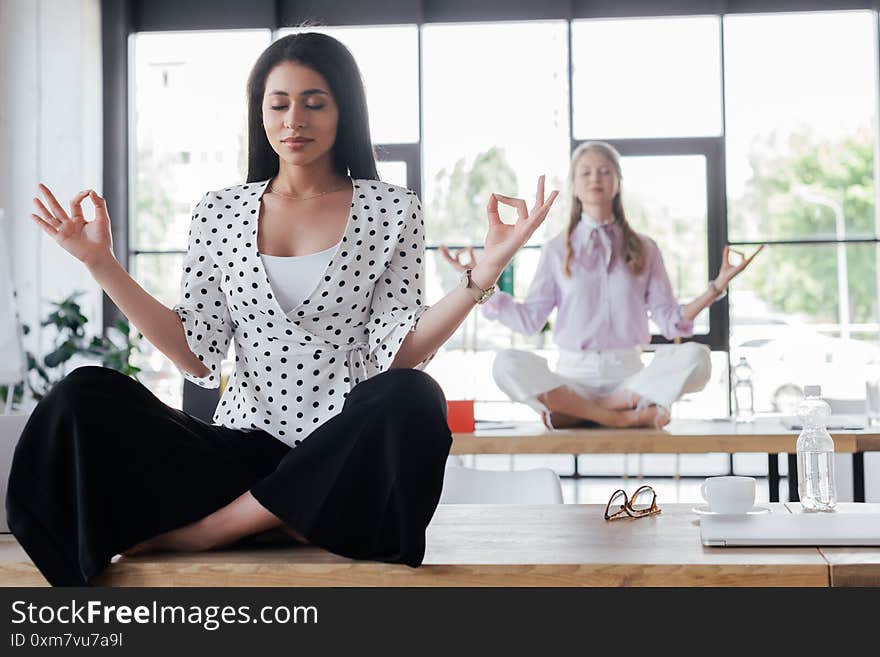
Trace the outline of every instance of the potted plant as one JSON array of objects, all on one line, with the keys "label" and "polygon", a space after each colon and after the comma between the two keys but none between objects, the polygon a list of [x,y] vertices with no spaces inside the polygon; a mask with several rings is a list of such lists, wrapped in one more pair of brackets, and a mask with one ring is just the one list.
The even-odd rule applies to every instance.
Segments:
[{"label": "potted plant", "polygon": [[[20,405],[25,401],[25,384],[31,398],[39,402],[67,373],[69,362],[75,355],[99,361],[101,365],[121,372],[136,379],[140,369],[130,363],[132,351],[141,351],[138,342],[140,334],[132,335],[128,321],[121,320],[107,330],[105,335],[88,337],[85,328],[88,321],[76,300],[83,292],[75,292],[59,302],[53,302],[50,314],[41,323],[41,327],[53,326],[56,330],[52,349],[39,361],[30,351],[26,352],[27,372],[25,381],[15,385],[13,403]],[[5,402],[8,386],[0,385],[0,398]],[[23,335],[28,335],[31,329],[26,325],[22,325]]]},{"label": "potted plant", "polygon": [[[76,300],[83,292],[75,292],[63,300],[51,303],[53,307],[47,318],[41,322],[41,327],[53,326],[56,330],[52,349],[41,360],[30,352],[26,352],[27,371],[26,380],[13,386],[13,414],[0,415],[0,491],[5,491],[14,448],[30,414],[34,404],[45,397],[54,385],[66,375],[70,359],[76,356],[97,360],[105,367],[112,368],[136,379],[140,369],[129,363],[132,351],[140,351],[138,341],[140,334],[132,335],[127,321],[121,319],[103,335],[88,338],[85,328],[88,321]],[[0,384],[0,409],[5,407],[9,386]],[[0,531],[6,531],[5,505],[0,510]],[[22,325],[22,331],[26,336],[31,331],[27,325]]]}]

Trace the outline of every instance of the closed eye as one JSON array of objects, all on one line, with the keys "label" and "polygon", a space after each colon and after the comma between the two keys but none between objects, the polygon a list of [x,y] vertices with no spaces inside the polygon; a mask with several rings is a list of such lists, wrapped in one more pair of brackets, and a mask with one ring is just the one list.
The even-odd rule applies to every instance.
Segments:
[{"label": "closed eye", "polygon": [[[324,108],[324,105],[304,105],[308,109],[318,110]],[[282,110],[287,109],[287,106],[271,106],[270,109],[275,110]]]}]

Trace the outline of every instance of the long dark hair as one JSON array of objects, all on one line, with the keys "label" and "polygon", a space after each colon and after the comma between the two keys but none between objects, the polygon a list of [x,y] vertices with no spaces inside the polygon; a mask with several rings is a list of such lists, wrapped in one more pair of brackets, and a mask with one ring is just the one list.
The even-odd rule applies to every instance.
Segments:
[{"label": "long dark hair", "polygon": [[280,63],[290,61],[313,69],[326,79],[339,109],[339,117],[335,142],[332,151],[334,168],[342,175],[349,175],[353,178],[378,179],[374,150],[371,142],[365,92],[359,69],[349,50],[338,40],[319,33],[307,32],[290,35],[277,40],[262,53],[251,70],[247,84],[248,108],[248,165],[247,182],[261,181],[274,177],[279,172],[279,158],[267,139],[262,124],[262,105],[266,81],[271,70]]},{"label": "long dark hair", "polygon": [[571,237],[581,218],[582,204],[574,193],[574,183],[575,171],[578,161],[583,154],[589,151],[598,152],[611,162],[614,167],[621,185],[612,203],[612,211],[615,221],[621,228],[623,234],[625,262],[633,273],[640,274],[645,268],[645,248],[640,238],[628,223],[621,198],[622,180],[622,171],[619,152],[608,143],[599,141],[581,143],[573,152],[570,163],[569,180],[571,191],[570,215],[566,233],[566,252],[563,268],[566,278],[571,276],[571,261],[573,253]]}]

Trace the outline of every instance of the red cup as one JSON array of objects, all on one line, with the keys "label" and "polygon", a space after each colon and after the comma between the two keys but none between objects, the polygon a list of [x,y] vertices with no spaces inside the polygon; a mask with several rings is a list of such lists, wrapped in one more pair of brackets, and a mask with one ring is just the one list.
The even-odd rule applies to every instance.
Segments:
[{"label": "red cup", "polygon": [[447,400],[448,418],[448,424],[452,433],[473,433],[475,429],[474,408],[474,400]]}]

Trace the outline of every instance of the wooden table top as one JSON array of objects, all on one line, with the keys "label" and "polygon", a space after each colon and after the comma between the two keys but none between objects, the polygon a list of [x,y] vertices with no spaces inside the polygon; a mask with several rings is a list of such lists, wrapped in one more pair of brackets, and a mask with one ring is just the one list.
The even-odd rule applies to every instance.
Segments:
[{"label": "wooden table top", "polygon": [[[164,553],[132,558],[118,557],[95,583],[104,586],[806,586],[880,586],[880,548],[712,548],[701,546],[698,520],[690,504],[662,504],[663,514],[638,520],[604,521],[600,505],[509,506],[505,505],[440,505],[427,532],[427,550],[423,566],[415,569],[406,566],[346,559],[310,546],[284,546],[230,549],[201,553]],[[0,534],[0,586],[43,586],[47,584],[13,537]],[[842,503],[840,512],[880,512],[880,504]],[[773,513],[799,512],[798,504],[769,504]]]},{"label": "wooden table top", "polygon": [[[481,428],[472,433],[454,433],[451,452],[459,454],[584,454],[595,453],[636,454],[659,453],[740,453],[747,452],[794,453],[798,432],[786,429],[779,417],[760,417],[751,423],[739,423],[729,420],[700,420],[676,419],[662,429],[633,429],[593,428],[548,430],[540,423],[512,423],[505,428]],[[880,451],[880,431],[876,426],[861,430],[832,430],[836,452],[843,453]]]},{"label": "wooden table top", "polygon": [[[880,587],[880,547],[820,547],[819,551],[830,567],[831,585],[835,587],[846,587],[861,586]],[[880,513],[880,503],[847,503],[838,503],[838,511],[842,513]],[[798,503],[786,503],[786,507],[790,512],[797,513],[802,512],[802,506]]]},{"label": "wooden table top", "polygon": [[[829,566],[817,548],[709,548],[701,546],[697,516],[691,512],[692,504],[662,504],[663,514],[638,520],[604,521],[600,505],[493,506],[487,505],[440,505],[427,532],[427,550],[423,566],[415,569],[401,565],[349,560],[306,545],[223,550],[204,553],[169,553],[117,559],[95,583],[110,586],[638,586],[829,586]],[[42,578],[10,535],[0,538],[0,585],[42,585]],[[773,504],[773,513],[789,513],[784,504]]]}]

